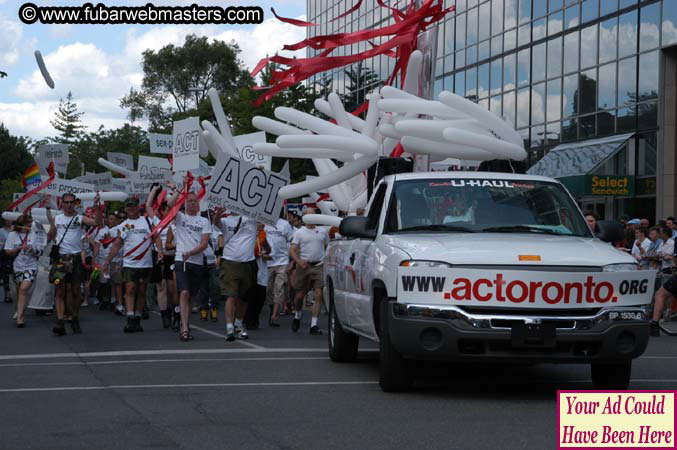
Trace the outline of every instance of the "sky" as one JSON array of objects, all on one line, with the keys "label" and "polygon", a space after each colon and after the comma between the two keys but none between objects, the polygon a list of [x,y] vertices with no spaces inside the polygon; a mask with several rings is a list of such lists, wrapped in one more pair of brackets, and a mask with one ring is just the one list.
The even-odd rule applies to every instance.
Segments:
[{"label": "sky", "polygon": [[[264,23],[256,25],[45,25],[37,23],[28,26],[18,19],[18,9],[25,2],[14,0],[0,0],[0,70],[8,73],[8,77],[0,79],[0,119],[13,135],[40,139],[58,134],[50,124],[60,100],[71,91],[80,111],[85,113],[82,119],[89,131],[96,131],[101,124],[106,128],[118,128],[126,122],[126,111],[120,108],[119,101],[132,87],[139,88],[142,80],[141,60],[143,51],[147,49],[157,50],[168,44],[181,45],[189,33],[229,42],[233,39],[241,48],[240,60],[251,70],[261,58],[279,51],[283,44],[293,43],[305,38],[305,29],[283,23],[274,18],[270,10],[271,5],[281,16],[305,19],[305,0],[252,0],[248,2],[229,0],[154,0],[156,6],[189,5],[193,3],[225,7],[230,4],[262,7],[265,13]],[[48,70],[55,83],[55,89],[50,89],[40,74],[34,55],[34,50],[40,50]],[[107,6],[145,5],[147,0],[105,0]],[[59,6],[80,5],[87,2],[31,0],[34,4]]]}]

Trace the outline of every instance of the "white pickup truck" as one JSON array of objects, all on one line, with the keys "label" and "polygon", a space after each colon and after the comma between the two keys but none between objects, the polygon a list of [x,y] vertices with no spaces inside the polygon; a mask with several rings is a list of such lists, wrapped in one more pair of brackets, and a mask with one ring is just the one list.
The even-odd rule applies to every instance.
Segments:
[{"label": "white pickup truck", "polygon": [[408,389],[413,382],[415,360],[513,363],[591,363],[592,383],[599,389],[625,389],[629,384],[632,360],[643,353],[648,343],[649,325],[646,308],[652,297],[655,271],[639,271],[632,257],[607,243],[623,237],[619,224],[600,221],[594,237],[572,197],[560,183],[550,178],[515,174],[468,172],[439,172],[390,175],[378,182],[364,216],[344,218],[339,229],[343,239],[330,242],[325,259],[326,305],[330,315],[329,352],[333,361],[350,361],[356,358],[359,337],[380,342],[380,385],[385,392]]}]

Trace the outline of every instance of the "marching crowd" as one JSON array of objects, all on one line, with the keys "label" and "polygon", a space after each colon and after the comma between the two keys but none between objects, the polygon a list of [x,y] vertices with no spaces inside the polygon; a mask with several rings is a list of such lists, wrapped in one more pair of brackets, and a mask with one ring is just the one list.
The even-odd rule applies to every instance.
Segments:
[{"label": "marching crowd", "polygon": [[[126,199],[124,210],[104,215],[97,195],[90,215],[76,213],[76,198],[72,193],[61,196],[61,212],[55,216],[47,209],[48,231],[25,214],[14,223],[0,230],[0,240],[4,240],[3,265],[5,300],[11,301],[8,285],[10,272],[17,286],[16,326],[23,329],[29,293],[37,275],[39,258],[51,242],[49,280],[54,286],[54,335],[64,336],[69,322],[74,335],[81,333],[80,308],[90,298],[96,298],[101,310],[110,310],[126,317],[124,333],[143,332],[142,320],[149,318],[148,287],[153,284],[163,326],[178,331],[181,342],[193,340],[190,328],[191,312],[199,310],[200,320],[219,321],[219,305],[225,304],[223,316],[226,326],[226,340],[249,339],[248,329],[257,328],[264,305],[269,305],[268,325],[277,328],[280,315],[293,314],[292,331],[297,332],[300,327],[304,302],[308,293],[313,292],[310,334],[322,335],[318,323],[322,302],[323,279],[322,264],[329,237],[325,228],[302,224],[300,217],[292,213],[278,219],[274,226],[260,223],[248,217],[229,214],[220,207],[201,213],[199,197],[193,191],[184,195],[184,203],[178,213],[174,207],[180,196],[180,191],[170,182],[173,193],[167,196],[159,185],[153,187],[143,208],[136,197]],[[306,208],[304,214],[317,212],[312,208]]]}]

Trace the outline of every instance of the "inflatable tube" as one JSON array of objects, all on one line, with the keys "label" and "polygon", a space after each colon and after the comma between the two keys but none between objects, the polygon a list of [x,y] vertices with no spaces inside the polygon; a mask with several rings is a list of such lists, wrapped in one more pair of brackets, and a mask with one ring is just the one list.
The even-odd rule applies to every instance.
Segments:
[{"label": "inflatable tube", "polygon": [[208,95],[217,123],[221,135],[232,148],[236,148],[233,138],[229,122],[224,112],[219,96],[218,91],[214,88],[210,88],[208,91]]},{"label": "inflatable tube", "polygon": [[303,222],[307,224],[311,224],[325,226],[340,226],[342,218],[336,216],[324,214],[307,214],[302,217]]},{"label": "inflatable tube", "polygon": [[348,129],[352,130],[352,127],[348,118],[347,114],[339,97],[334,91],[328,95],[327,99],[331,107],[334,114],[334,118],[339,126]]},{"label": "inflatable tube", "polygon": [[394,126],[396,132],[402,135],[409,135],[434,140],[443,140],[443,131],[454,121],[452,121],[417,119],[405,119],[397,122]]},{"label": "inflatable tube", "polygon": [[376,94],[372,93],[367,95],[367,98],[369,102],[366,118],[364,122],[364,126],[361,131],[363,136],[368,137],[374,140],[379,117],[378,104],[379,99],[380,101],[380,96]]},{"label": "inflatable tube", "polygon": [[[279,136],[276,141],[277,145],[282,148],[292,148],[303,147],[308,148],[312,147],[333,149],[341,151],[348,155],[359,153],[366,155],[378,155],[378,145],[372,139],[348,137],[331,135],[287,135],[285,136]],[[361,136],[356,134],[354,136]]]},{"label": "inflatable tube", "polygon": [[291,134],[308,134],[309,132],[305,130],[262,116],[255,116],[252,120],[252,125],[260,130],[279,136]]},{"label": "inflatable tube", "polygon": [[43,78],[50,89],[54,89],[55,85],[53,80],[50,75],[47,69],[40,51],[37,49],[34,53],[38,66]]},{"label": "inflatable tube", "polygon": [[383,99],[378,102],[378,108],[387,112],[405,114],[421,114],[448,119],[466,119],[469,117],[466,114],[448,107],[441,102],[424,100],[420,99],[416,100],[400,99]]},{"label": "inflatable tube", "polygon": [[[336,207],[342,210],[348,210],[352,196],[351,193],[350,188],[346,183],[340,182],[328,186],[324,191],[329,193]],[[325,176],[329,176],[339,170],[337,166],[330,159],[313,159],[312,161],[319,175],[318,179]]]},{"label": "inflatable tube", "polygon": [[342,161],[349,161],[353,159],[352,155],[344,151],[322,148],[281,148],[275,144],[265,143],[256,143],[253,147],[254,152],[263,155],[281,157],[307,159],[318,158],[329,158],[338,159]]},{"label": "inflatable tube", "polygon": [[[124,192],[114,191],[110,191],[108,192],[99,192],[100,199],[103,201],[124,201],[128,198],[128,194]],[[83,201],[93,201],[96,195],[95,191],[90,193],[79,193],[75,194],[77,198]]]},{"label": "inflatable tube", "polygon": [[330,216],[338,216],[338,209],[334,203],[335,202],[329,201],[320,201],[318,202],[315,200],[317,206],[323,214]]},{"label": "inflatable tube", "polygon": [[402,137],[401,143],[405,150],[411,153],[434,155],[461,159],[480,160],[487,160],[496,159],[496,155],[489,151],[474,147],[469,147],[455,144],[448,142],[440,142],[409,136]]},{"label": "inflatable tube", "polygon": [[[17,212],[2,212],[2,218],[7,221],[12,222],[17,220],[24,214]],[[35,222],[45,225],[48,225],[49,223],[46,216],[34,215],[30,212],[32,217]]]},{"label": "inflatable tube", "polygon": [[[330,105],[325,99],[317,98],[314,103],[315,108],[320,112],[334,119],[334,114]],[[352,114],[347,114],[348,119],[352,128],[353,129],[361,133],[365,125],[362,119]]]},{"label": "inflatable tube", "polygon": [[[458,129],[448,128],[443,131],[444,138],[448,141],[462,145],[473,146],[485,149],[490,149],[498,157],[504,159],[524,160],[527,156],[526,151],[521,147],[506,141],[484,136],[474,133]],[[462,159],[474,159],[472,158],[459,158]]]},{"label": "inflatable tube", "polygon": [[447,91],[442,91],[439,96],[440,101],[447,106],[474,118],[503,139],[519,147],[523,147],[523,140],[513,128],[500,118],[490,111],[464,98]]},{"label": "inflatable tube", "polygon": [[224,152],[230,156],[240,158],[233,143],[224,138],[218,131],[210,122],[205,120],[202,123],[203,128],[208,131],[211,136],[213,142]]},{"label": "inflatable tube", "polygon": [[208,150],[217,161],[219,156],[222,151],[219,146],[213,138],[211,133],[206,130],[202,130],[202,136],[203,140]]},{"label": "inflatable tube", "polygon": [[421,70],[423,59],[423,55],[420,50],[416,50],[411,53],[407,66],[405,79],[403,89],[404,91],[413,95],[418,95],[421,74]]},{"label": "inflatable tube", "polygon": [[287,107],[276,107],[274,114],[278,119],[293,123],[303,128],[314,131],[315,133],[322,134],[336,135],[340,136],[349,137],[362,136],[352,131],[306,113]]},{"label": "inflatable tube", "polygon": [[[321,191],[351,178],[367,169],[376,162],[375,156],[364,156],[354,161],[346,163],[345,165],[332,173],[318,177],[314,179],[282,187],[279,192],[279,196],[284,199],[296,197],[312,192]],[[337,199],[332,197],[332,198],[339,208],[343,210],[342,206],[338,204]]]},{"label": "inflatable tube", "polygon": [[403,136],[403,134],[397,131],[397,130],[393,124],[385,123],[378,126],[379,133],[385,137],[395,140],[400,140]]},{"label": "inflatable tube", "polygon": [[383,86],[380,91],[380,95],[384,98],[389,99],[399,99],[418,100],[422,100],[418,96],[408,93],[400,89],[390,86]]},{"label": "inflatable tube", "polygon": [[117,165],[109,161],[102,158],[99,158],[97,161],[100,165],[110,170],[123,175],[126,177],[131,177],[133,172],[123,167]]}]

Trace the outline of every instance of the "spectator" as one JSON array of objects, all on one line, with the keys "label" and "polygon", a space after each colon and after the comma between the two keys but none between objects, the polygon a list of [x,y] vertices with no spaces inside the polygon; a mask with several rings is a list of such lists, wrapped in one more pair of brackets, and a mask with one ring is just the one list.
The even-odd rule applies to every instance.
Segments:
[{"label": "spectator", "polygon": [[649,239],[651,243],[645,257],[650,263],[650,267],[654,269],[658,269],[659,264],[658,257],[658,251],[662,243],[662,239],[660,239],[660,229],[657,227],[652,227],[649,232]]},{"label": "spectator", "polygon": [[627,222],[626,229],[629,229],[633,231],[641,225],[641,223],[640,219],[636,218],[633,218]]},{"label": "spectator", "polygon": [[644,218],[643,217],[640,221],[640,227],[644,228],[648,230],[650,227],[650,222],[648,219]]},{"label": "spectator", "polygon": [[597,216],[593,211],[589,211],[585,213],[585,220],[588,225],[589,228],[594,236],[596,232],[596,228]]},{"label": "spectator", "polygon": [[667,226],[660,227],[661,237],[663,241],[660,246],[657,253],[660,263],[660,271],[665,274],[671,274],[673,269],[675,266],[673,259],[674,259],[674,241],[671,236],[672,236],[670,228]]},{"label": "spectator", "polygon": [[646,257],[648,251],[651,246],[651,240],[647,236],[647,232],[646,228],[639,227],[635,232],[635,241],[632,247],[631,255],[636,259],[639,265],[639,270],[645,270],[650,268],[650,261]]},{"label": "spectator", "polygon": [[677,230],[675,230],[675,221],[674,217],[671,216],[666,218],[665,223],[670,232],[670,237],[674,239],[675,238],[677,234]]}]

